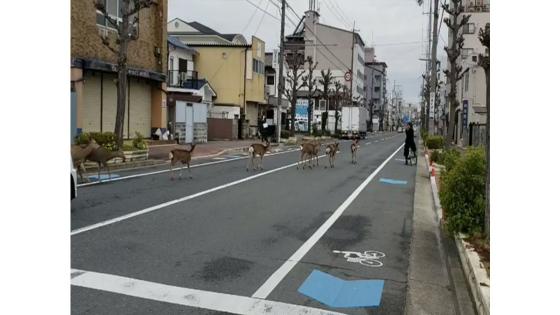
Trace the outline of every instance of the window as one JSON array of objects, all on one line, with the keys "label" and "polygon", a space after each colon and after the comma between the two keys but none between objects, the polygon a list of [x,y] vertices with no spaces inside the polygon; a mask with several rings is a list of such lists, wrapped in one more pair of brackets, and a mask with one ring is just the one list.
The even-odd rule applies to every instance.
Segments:
[{"label": "window", "polygon": [[477,63],[478,61],[478,56],[474,55],[472,57],[472,62]]},{"label": "window", "polygon": [[374,87],[374,91],[376,92],[380,92],[380,87]]},{"label": "window", "polygon": [[174,57],[172,56],[170,56],[169,67],[170,70],[174,70]]},{"label": "window", "polygon": [[469,72],[466,72],[464,79],[464,91],[467,92],[468,92],[469,78]]},{"label": "window", "polygon": [[461,55],[462,59],[465,59],[469,56],[473,54],[473,49],[471,48],[463,48],[461,51]]},{"label": "window", "polygon": [[[104,1],[106,10],[110,17],[116,20],[119,25],[122,21],[122,12],[121,8],[123,5],[123,0],[101,0]],[[101,11],[97,10],[96,13],[96,25],[104,27],[110,29],[115,30],[115,26],[113,25],[106,19]],[[137,13],[129,18],[130,23],[132,23],[139,13]],[[133,29],[138,33],[138,24],[135,24]],[[134,7],[134,1],[130,1],[130,5]]]},{"label": "window", "polygon": [[273,76],[267,76],[267,85],[274,85],[275,83],[275,77]]},{"label": "window", "polygon": [[473,23],[467,23],[463,28],[463,34],[474,34],[475,32],[475,24]]},{"label": "window", "polygon": [[253,59],[253,72],[255,72],[259,74],[264,74],[265,72],[264,62],[261,61],[256,59]]}]

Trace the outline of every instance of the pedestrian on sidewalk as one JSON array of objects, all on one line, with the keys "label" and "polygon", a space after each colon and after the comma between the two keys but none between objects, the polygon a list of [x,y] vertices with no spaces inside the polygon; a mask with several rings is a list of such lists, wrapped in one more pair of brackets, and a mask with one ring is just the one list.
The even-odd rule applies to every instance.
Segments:
[{"label": "pedestrian on sidewalk", "polygon": [[405,159],[405,165],[408,165],[409,156],[409,152],[411,149],[415,157],[416,155],[416,146],[414,140],[414,132],[413,127],[411,122],[407,122],[409,123],[406,125],[405,136],[406,134],[405,143],[404,153]]}]

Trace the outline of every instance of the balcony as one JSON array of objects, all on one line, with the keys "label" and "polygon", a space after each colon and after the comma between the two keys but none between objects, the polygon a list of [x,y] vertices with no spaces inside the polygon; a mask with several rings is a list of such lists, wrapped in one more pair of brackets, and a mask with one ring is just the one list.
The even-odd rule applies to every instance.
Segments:
[{"label": "balcony", "polygon": [[168,70],[167,83],[168,87],[184,88],[194,88],[192,83],[198,80],[198,75],[197,71],[188,71],[172,70]]},{"label": "balcony", "polygon": [[471,13],[478,12],[490,12],[490,4],[483,1],[476,1],[476,4],[475,2],[471,2],[465,6],[465,12]]}]

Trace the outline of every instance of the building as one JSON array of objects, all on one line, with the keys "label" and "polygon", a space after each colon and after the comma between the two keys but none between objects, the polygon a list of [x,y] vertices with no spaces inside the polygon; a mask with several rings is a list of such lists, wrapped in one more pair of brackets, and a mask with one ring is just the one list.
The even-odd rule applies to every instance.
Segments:
[{"label": "building", "polygon": [[204,79],[199,77],[197,71],[194,70],[194,65],[195,57],[198,53],[195,49],[188,46],[175,37],[170,36],[168,39],[168,65],[167,85],[168,125],[172,135],[182,143],[200,143],[207,142],[208,138],[208,113],[213,105],[213,101],[217,95],[208,82]]},{"label": "building", "polygon": [[[364,86],[365,103],[370,113],[372,122],[371,124],[372,130],[383,130],[383,109],[387,104],[387,65],[385,62],[377,61],[375,59],[374,48],[365,48],[365,63]],[[378,123],[375,125],[375,120]]]},{"label": "building", "polygon": [[[486,81],[484,69],[478,65],[479,54],[486,54],[486,49],[480,42],[478,36],[479,30],[484,28],[486,24],[490,22],[490,0],[463,0],[462,4],[466,11],[458,17],[461,19],[463,14],[470,15],[469,23],[461,30],[464,39],[464,43],[459,60],[461,66],[464,73],[462,79],[457,82],[457,95],[459,102],[459,106],[453,116],[455,120],[455,129],[454,133],[456,142],[463,145],[468,145],[470,136],[470,126],[473,124],[485,124],[486,120]],[[451,42],[451,34],[449,39]]]},{"label": "building", "polygon": [[[318,64],[312,76],[318,80],[321,78],[321,70],[326,71],[330,69],[334,79],[345,85],[351,92],[354,105],[365,106],[364,78],[365,68],[365,45],[360,35],[352,30],[347,30],[335,27],[325,24],[319,22],[320,15],[317,11],[316,0],[311,0],[309,9],[301,19],[293,33],[286,37],[286,51],[288,55],[292,51],[304,51],[304,59],[311,57]],[[305,86],[297,96],[304,100],[307,99],[309,92]],[[315,117],[321,114],[313,112]],[[316,99],[321,97],[314,96]]]},{"label": "building", "polygon": [[[75,133],[88,132],[114,132],[117,104],[117,77],[116,68],[117,56],[104,45],[101,38],[106,36],[112,44],[117,33],[95,8],[91,0],[71,0],[71,90],[75,115],[72,119],[76,127]],[[144,137],[150,137],[158,129],[165,131],[167,122],[166,85],[167,57],[167,34],[165,26],[167,15],[167,0],[161,0],[154,6],[141,10],[138,15],[137,40],[131,41],[128,48],[128,57],[129,75],[124,122],[124,138],[134,137],[137,131]],[[108,12],[118,19],[120,14],[120,0],[105,0]]]},{"label": "building", "polygon": [[[271,52],[265,53],[265,66],[266,84],[265,91],[268,101],[268,105],[266,113],[265,112],[267,125],[277,126],[277,114],[278,94],[279,70],[279,50],[276,49]],[[285,125],[290,105],[285,95],[281,95],[281,102],[280,110],[281,116],[281,126]],[[287,63],[284,63],[283,78],[285,83],[288,66]]]},{"label": "building", "polygon": [[[253,36],[250,45],[241,34],[222,34],[197,22],[188,22],[175,18],[167,24],[168,33],[198,52],[194,58],[194,69],[200,77],[205,78],[217,95],[213,105],[209,112],[209,118],[240,120],[239,136],[243,138],[256,136],[258,127],[258,114],[267,107],[268,101],[265,96],[265,42]],[[212,124],[208,124],[209,132],[211,134]]]}]

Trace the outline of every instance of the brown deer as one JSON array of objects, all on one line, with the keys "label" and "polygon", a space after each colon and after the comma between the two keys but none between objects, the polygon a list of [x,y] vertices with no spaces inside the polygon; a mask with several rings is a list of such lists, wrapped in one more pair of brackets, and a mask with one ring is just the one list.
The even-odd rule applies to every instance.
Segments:
[{"label": "brown deer", "polygon": [[190,150],[182,149],[174,149],[170,151],[169,155],[169,159],[171,160],[170,164],[171,180],[175,180],[174,179],[172,168],[179,160],[181,164],[179,179],[181,178],[183,170],[184,165],[186,164],[189,172],[189,178],[193,179],[192,178],[190,167],[190,160],[191,162],[192,153],[196,146],[196,144],[190,144]]},{"label": "brown deer", "polygon": [[300,145],[300,149],[301,153],[300,159],[297,164],[296,168],[299,169],[299,166],[301,162],[303,165],[302,169],[305,169],[306,163],[308,161],[310,165],[309,166],[311,169],[313,166],[313,159],[315,156],[317,166],[319,165],[318,158],[318,154],[320,150],[322,144],[315,140],[313,141],[307,142]]},{"label": "brown deer", "polygon": [[352,156],[352,164],[357,164],[357,152],[359,147],[358,142],[359,142],[359,138],[355,138],[352,142],[352,143],[350,147]]},{"label": "brown deer", "polygon": [[[339,144],[340,143],[336,142],[335,143],[327,145],[327,146],[325,150],[326,155],[329,157],[329,163],[331,168],[334,168],[334,164],[336,153],[338,152],[339,148]],[[324,167],[327,168],[327,166]]]},{"label": "brown deer", "polygon": [[98,180],[101,181],[101,176],[100,172],[102,163],[107,170],[109,178],[110,180],[111,176],[109,165],[106,163],[114,158],[121,158],[125,163],[126,159],[124,154],[121,150],[114,152],[110,151],[103,146],[99,146],[99,147],[91,152],[86,158],[86,160],[98,163]]},{"label": "brown deer", "polygon": [[72,160],[74,167],[77,171],[80,177],[81,181],[84,181],[83,176],[83,172],[85,172],[85,168],[83,164],[87,156],[91,154],[95,150],[100,147],[92,137],[89,142],[86,146],[76,145],[71,145],[71,152]]},{"label": "brown deer", "polygon": [[260,165],[257,161],[257,169],[263,170],[262,164],[263,158],[266,152],[270,150],[270,144],[267,140],[265,144],[259,143],[251,144],[248,149],[250,158],[250,160],[248,161],[246,169],[249,171],[249,163],[251,163],[254,171],[255,169],[254,160],[256,156],[260,156]]}]

